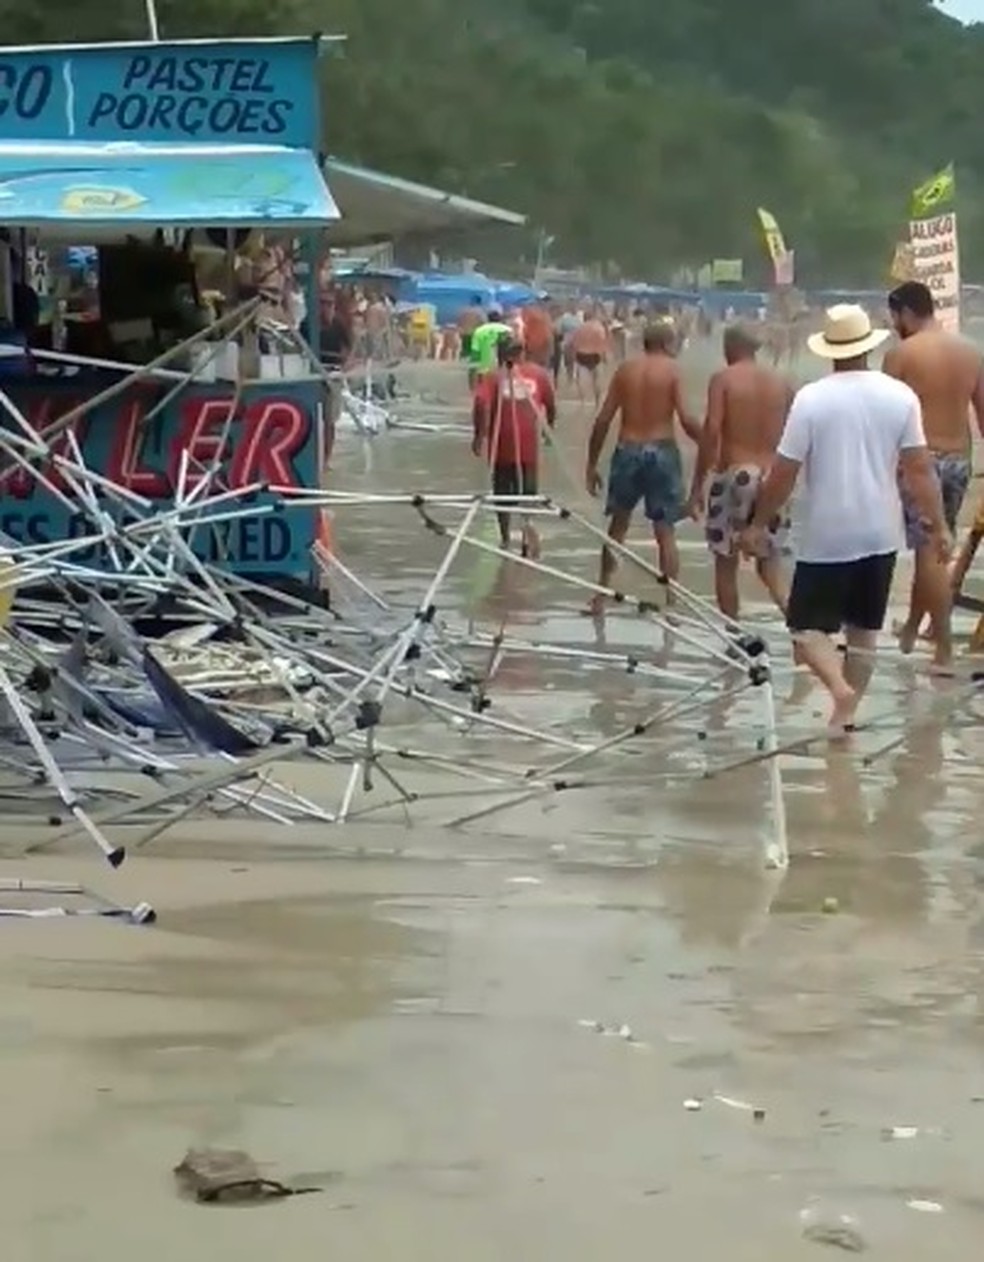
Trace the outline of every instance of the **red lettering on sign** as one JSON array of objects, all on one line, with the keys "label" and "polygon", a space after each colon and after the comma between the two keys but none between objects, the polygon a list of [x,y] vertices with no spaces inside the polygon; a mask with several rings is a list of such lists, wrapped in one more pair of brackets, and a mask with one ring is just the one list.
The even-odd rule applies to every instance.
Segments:
[{"label": "red lettering on sign", "polygon": [[[18,500],[28,500],[33,494],[40,475],[53,486],[62,491],[67,490],[65,480],[52,460],[48,459],[32,463],[37,472],[30,470],[19,464],[13,465],[0,473],[0,493],[7,494]],[[42,438],[61,416],[72,410],[81,401],[58,397],[46,396],[33,401],[25,417]],[[72,459],[69,435],[73,433],[80,448],[86,420],[84,416],[76,419],[72,424],[53,439],[50,444],[52,454]],[[51,416],[57,406],[58,416]]]},{"label": "red lettering on sign", "polygon": [[107,478],[131,492],[149,499],[166,498],[171,491],[166,474],[147,468],[138,467],[147,428],[144,422],[148,411],[147,400],[138,395],[125,400],[119,416],[103,422],[114,426],[105,473]]},{"label": "red lettering on sign", "polygon": [[259,481],[274,486],[295,486],[297,482],[291,460],[303,447],[309,433],[309,420],[305,411],[293,401],[264,399],[252,404],[246,411],[243,436],[237,446],[230,471],[230,486],[238,490]]},{"label": "red lettering on sign", "polygon": [[182,410],[177,436],[172,443],[170,470],[172,484],[177,488],[180,478],[181,453],[188,452],[188,468],[185,481],[186,488],[190,489],[199,483],[210,466],[221,464],[228,454],[230,443],[230,432],[224,432],[232,410],[232,402],[228,399],[193,399],[186,402]]}]

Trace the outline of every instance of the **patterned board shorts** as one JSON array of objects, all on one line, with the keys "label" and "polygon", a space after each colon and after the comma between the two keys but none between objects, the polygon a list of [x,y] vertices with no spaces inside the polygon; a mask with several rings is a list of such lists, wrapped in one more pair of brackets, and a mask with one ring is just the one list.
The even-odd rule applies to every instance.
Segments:
[{"label": "patterned board shorts", "polygon": [[[941,491],[946,525],[951,534],[955,533],[959,514],[968,490],[972,474],[972,465],[968,457],[955,454],[933,452],[933,457],[935,468]],[[918,513],[908,496],[903,491],[902,498],[905,521],[906,543],[910,549],[918,548],[930,541]]]},{"label": "patterned board shorts", "polygon": [[[717,555],[730,556],[737,554],[738,534],[750,523],[764,475],[763,470],[756,465],[742,465],[714,474],[708,492],[707,513],[705,533],[709,549]],[[787,553],[791,519],[785,509],[768,524],[766,554],[762,559],[770,559]]]},{"label": "patterned board shorts", "polygon": [[646,518],[655,525],[674,525],[683,515],[686,501],[681,455],[676,441],[671,439],[647,443],[620,443],[613,452],[609,474],[606,515],[631,514],[640,502],[644,502]]}]

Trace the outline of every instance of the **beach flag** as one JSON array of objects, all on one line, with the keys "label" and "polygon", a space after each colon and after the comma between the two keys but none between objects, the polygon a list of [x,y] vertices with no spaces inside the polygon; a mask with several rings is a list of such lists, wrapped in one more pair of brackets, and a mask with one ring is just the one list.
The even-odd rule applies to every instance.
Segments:
[{"label": "beach flag", "polygon": [[910,215],[911,219],[921,219],[938,214],[952,207],[956,193],[954,164],[952,162],[918,186],[913,192]]},{"label": "beach flag", "polygon": [[768,251],[774,265],[778,265],[788,253],[783,235],[777,220],[768,210],[760,207],[757,211],[758,217]]}]

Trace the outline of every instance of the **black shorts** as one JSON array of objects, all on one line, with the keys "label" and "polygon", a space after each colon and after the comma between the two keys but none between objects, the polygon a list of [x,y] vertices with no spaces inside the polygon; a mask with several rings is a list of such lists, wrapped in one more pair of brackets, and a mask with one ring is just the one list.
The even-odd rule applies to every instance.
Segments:
[{"label": "black shorts", "polygon": [[886,553],[844,562],[823,563],[797,562],[788,603],[787,626],[792,632],[816,631],[834,634],[846,626],[868,631],[881,631],[885,619],[896,560],[896,553]]},{"label": "black shorts", "polygon": [[590,353],[576,353],[575,356],[576,363],[582,368],[588,371],[596,371],[600,366],[603,358],[600,354]]},{"label": "black shorts", "polygon": [[533,466],[518,467],[514,464],[496,464],[492,470],[492,486],[493,494],[499,496],[537,495],[537,469]]}]

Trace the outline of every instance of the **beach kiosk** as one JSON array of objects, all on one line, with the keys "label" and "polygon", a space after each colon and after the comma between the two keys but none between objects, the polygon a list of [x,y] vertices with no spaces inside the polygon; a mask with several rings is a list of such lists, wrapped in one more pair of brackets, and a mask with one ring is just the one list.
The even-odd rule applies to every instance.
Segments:
[{"label": "beach kiosk", "polygon": [[[229,522],[219,540],[215,529],[196,533],[193,546],[200,556],[244,575],[306,581],[317,527],[316,510],[296,507],[270,512],[278,488],[320,485],[326,383],[305,355],[270,353],[244,335],[261,302],[238,297],[217,323],[180,325],[200,311],[193,266],[183,272],[198,242],[234,246],[260,230],[295,241],[308,261],[310,337],[317,345],[317,253],[324,228],[340,216],[319,169],[318,60],[321,38],[17,47],[0,50],[0,288],[5,317],[0,358],[0,390],[55,450],[79,450],[88,470],[164,509],[210,468],[227,490],[260,486],[247,500],[266,509]],[[91,329],[82,330],[83,351],[29,326],[37,307],[19,269],[25,247],[96,246],[106,314],[94,343]],[[8,539],[32,545],[86,533],[86,513],[73,514],[56,467],[37,462],[42,478],[0,456],[0,530]],[[114,339],[139,343],[148,336],[139,362],[114,348]],[[160,344],[162,292],[177,328]],[[5,405],[0,422],[12,434],[17,419]]]}]

